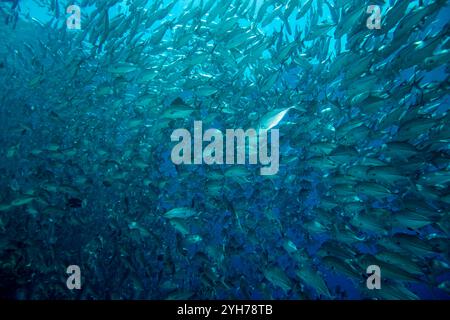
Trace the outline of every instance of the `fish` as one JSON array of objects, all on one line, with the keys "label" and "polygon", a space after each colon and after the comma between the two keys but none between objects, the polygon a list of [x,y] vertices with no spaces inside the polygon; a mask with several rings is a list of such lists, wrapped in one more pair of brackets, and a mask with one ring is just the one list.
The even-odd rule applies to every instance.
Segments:
[{"label": "fish", "polygon": [[165,213],[164,214],[163,216],[168,219],[175,219],[173,218],[184,219],[189,218],[198,214],[195,210],[193,210],[190,208],[182,207],[178,207],[180,208],[175,208],[170,210]]},{"label": "fish", "polygon": [[291,290],[292,286],[292,282],[287,276],[284,272],[284,271],[277,267],[273,266],[268,268],[263,271],[264,277],[275,286],[280,287],[284,292]]},{"label": "fish", "polygon": [[322,296],[328,298],[332,297],[328,287],[321,274],[313,269],[311,266],[302,266],[296,273],[299,278],[310,286],[315,290],[317,294]]},{"label": "fish", "polygon": [[280,123],[287,113],[291,108],[287,108],[285,109],[276,109],[271,111],[265,115],[261,118],[259,124],[259,128],[262,130],[269,130],[276,126]]},{"label": "fish", "polygon": [[[449,45],[448,0],[412,1],[287,0],[283,2],[271,0],[79,1],[81,29],[68,28],[66,20],[76,17],[76,10],[65,17],[61,1],[21,0],[0,1],[0,175],[0,272],[5,280],[0,286],[0,295],[8,299],[155,299],[250,299],[448,299],[450,208],[450,142],[448,97]],[[228,163],[174,164],[172,133],[188,130],[198,121],[203,122],[202,142],[194,141],[192,150],[211,150],[217,136],[206,139],[207,130],[248,129],[266,133],[278,131],[277,149],[265,150],[273,158],[279,155],[278,172],[267,177],[257,174],[264,161],[249,161],[236,165]],[[80,266],[83,282],[79,294],[67,289],[63,281],[69,263]],[[380,266],[382,290],[367,290],[368,265]],[[249,156],[264,160],[264,141],[249,145]],[[367,27],[373,17],[368,5],[380,7],[380,30]],[[216,147],[213,154],[218,157],[229,150]]]}]

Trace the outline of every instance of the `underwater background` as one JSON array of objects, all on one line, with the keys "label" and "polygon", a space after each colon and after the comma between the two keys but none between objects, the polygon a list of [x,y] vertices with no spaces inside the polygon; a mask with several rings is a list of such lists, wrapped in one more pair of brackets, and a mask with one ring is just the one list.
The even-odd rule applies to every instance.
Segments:
[{"label": "underwater background", "polygon": [[[7,299],[450,299],[449,233],[450,228],[449,29],[449,1],[357,0],[196,0],[114,1],[2,0],[0,10],[0,298]],[[279,129],[279,171],[273,175],[260,175],[261,164],[175,165],[171,160],[172,132],[181,127],[193,132],[194,121],[202,121],[204,129]],[[69,290],[67,267],[77,264],[81,273],[81,289]],[[380,267],[381,289],[368,289],[368,266]],[[80,7],[80,26],[76,22],[76,8],[66,11],[71,4]],[[373,14],[380,8],[379,28]]]}]

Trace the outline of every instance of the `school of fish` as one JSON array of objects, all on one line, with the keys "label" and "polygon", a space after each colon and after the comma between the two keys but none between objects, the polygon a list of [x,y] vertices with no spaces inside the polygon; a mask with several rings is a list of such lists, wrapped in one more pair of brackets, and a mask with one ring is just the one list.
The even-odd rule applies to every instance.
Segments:
[{"label": "school of fish", "polygon": [[[65,4],[57,0],[0,1],[0,298],[14,299],[450,299],[450,223],[449,2],[445,0],[414,1],[392,0],[132,0],[80,0],[81,30],[68,30]],[[256,165],[174,165],[170,160],[172,130],[191,127],[197,119],[211,128],[278,128],[280,133],[280,171],[274,176],[260,176]],[[68,265],[80,265],[83,289],[70,291],[66,286]],[[381,269],[381,289],[368,290],[366,268],[375,264]],[[370,4],[381,7],[381,28],[367,28]],[[34,10],[45,12],[46,19],[37,15]]]}]

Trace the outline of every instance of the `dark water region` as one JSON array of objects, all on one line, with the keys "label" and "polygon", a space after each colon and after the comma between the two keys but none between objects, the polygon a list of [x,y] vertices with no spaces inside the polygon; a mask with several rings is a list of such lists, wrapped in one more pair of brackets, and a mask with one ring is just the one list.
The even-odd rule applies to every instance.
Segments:
[{"label": "dark water region", "polygon": [[[398,1],[314,0],[176,0],[94,1],[23,0],[0,2],[0,298],[10,299],[449,299],[450,285],[449,246],[450,217],[449,36],[449,2],[444,0]],[[263,164],[174,164],[170,156],[176,143],[170,139],[174,130],[184,128],[193,134],[195,121],[202,121],[205,131],[212,127],[224,133],[229,129],[279,130],[279,170],[273,175],[259,174]],[[72,273],[80,270],[80,289],[76,289],[77,279],[66,273],[69,266]]]}]

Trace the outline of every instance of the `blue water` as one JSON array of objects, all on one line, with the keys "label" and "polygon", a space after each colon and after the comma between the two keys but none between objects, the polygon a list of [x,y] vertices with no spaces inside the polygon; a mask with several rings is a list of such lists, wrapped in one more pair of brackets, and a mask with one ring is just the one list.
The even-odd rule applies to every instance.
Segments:
[{"label": "blue water", "polygon": [[[0,297],[11,299],[367,299],[371,297],[365,286],[365,266],[358,265],[359,277],[353,278],[335,271],[323,262],[319,250],[326,241],[338,243],[339,227],[350,226],[355,236],[364,240],[352,242],[355,266],[363,255],[375,255],[383,250],[377,241],[405,233],[425,241],[432,233],[447,242],[443,252],[433,248],[425,257],[398,244],[403,254],[419,261],[424,273],[414,282],[388,279],[382,284],[402,284],[420,299],[449,299],[449,293],[437,286],[450,280],[449,267],[433,270],[432,260],[448,263],[448,231],[433,224],[414,230],[403,226],[386,227],[386,235],[356,229],[344,209],[345,201],[339,197],[334,200],[338,205],[326,232],[309,232],[306,223],[319,220],[324,201],[334,192],[334,178],[339,171],[306,165],[311,158],[309,148],[330,130],[334,131],[351,119],[361,117],[374,135],[363,145],[351,145],[375,152],[394,138],[402,119],[382,132],[371,120],[382,119],[401,105],[410,115],[421,99],[419,94],[405,95],[405,102],[395,101],[370,118],[363,115],[358,106],[348,106],[349,91],[339,85],[345,82],[345,69],[330,83],[324,76],[311,85],[307,75],[325,66],[331,67],[336,56],[351,51],[347,35],[336,40],[333,27],[322,39],[329,39],[328,50],[309,58],[312,70],[307,70],[292,59],[276,64],[271,59],[286,43],[301,42],[301,50],[310,53],[318,42],[303,40],[314,18],[318,24],[331,19],[330,8],[322,2],[322,16],[318,17],[316,0],[309,14],[297,20],[294,13],[287,19],[292,29],[302,33],[297,40],[294,31],[289,35],[281,18],[275,18],[265,26],[251,19],[238,19],[239,28],[257,28],[266,42],[273,38],[273,44],[263,51],[261,61],[241,71],[242,85],[239,89],[228,74],[244,51],[232,50],[235,61],[226,60],[207,83],[221,88],[213,97],[199,97],[197,85],[183,87],[177,81],[194,81],[220,54],[220,46],[203,65],[176,72],[172,79],[162,72],[146,87],[138,82],[140,72],[150,67],[175,69],[185,62],[173,58],[178,52],[172,35],[179,26],[173,23],[162,39],[160,47],[148,43],[161,25],[180,17],[191,2],[179,0],[167,15],[140,34],[140,41],[147,46],[142,52],[136,44],[124,43],[133,30],[133,25],[122,35],[111,35],[102,46],[89,37],[101,39],[104,19],[89,26],[87,18],[97,13],[93,0],[76,3],[82,8],[82,30],[66,30],[66,1],[58,1],[59,17],[40,1],[25,0],[19,2],[20,10],[16,22],[1,23],[0,47],[1,119],[0,171],[2,175],[0,203]],[[305,106],[305,114],[290,110],[280,123],[280,171],[273,177],[259,176],[259,166],[246,165],[249,175],[244,181],[221,177],[219,195],[213,196],[207,192],[211,172],[223,174],[234,165],[174,165],[171,159],[171,131],[182,125],[193,133],[193,121],[213,116],[227,104],[237,112],[222,112],[205,126],[225,131],[231,125],[245,129],[255,123],[249,116],[254,112],[258,120],[270,110],[288,107],[292,104]],[[386,76],[378,82],[391,85],[393,95],[405,82],[418,92],[433,83],[443,87],[424,114],[435,121],[434,130],[449,124],[448,65],[447,61],[432,70],[424,70],[417,66],[396,70],[397,65],[386,66]],[[449,148],[444,146],[433,153],[425,148],[416,153],[424,157],[427,170],[417,169],[411,177],[418,184],[420,175],[433,170],[449,172]],[[406,45],[440,32],[449,23],[450,7],[446,4],[426,27],[413,32]],[[366,210],[383,208],[395,215],[409,199],[395,193],[382,200],[358,194]],[[199,113],[163,125],[165,120],[161,115],[177,97],[198,107]],[[330,296],[321,295],[314,286],[300,279],[296,273],[309,264],[327,285]],[[105,70],[116,61],[133,61],[137,55],[141,62],[133,72],[112,76]],[[180,228],[163,214],[180,206],[198,211],[198,216],[180,220]],[[80,265],[82,290],[69,290],[66,286],[68,265]],[[189,49],[212,50],[214,41],[208,42],[208,34],[197,29]],[[443,221],[448,214],[449,204],[424,195],[423,202],[434,208]],[[266,275],[274,265],[290,282],[288,291]],[[108,10],[110,21],[119,14],[132,15],[124,0]],[[298,254],[307,259],[304,265],[282,246],[288,240],[295,244]],[[274,71],[280,75],[267,93],[259,88]],[[327,99],[332,96],[338,102],[345,101],[344,109],[336,113]],[[144,92],[155,96],[139,110],[137,100]],[[448,181],[444,188],[433,186],[436,198],[448,196]],[[301,128],[313,122],[322,116],[313,130],[302,132]],[[224,21],[219,18],[203,27],[212,30]],[[153,1],[147,1],[142,19],[148,18]],[[396,2],[391,0],[381,7],[383,16]],[[448,33],[440,39],[440,49],[448,48]],[[419,139],[409,141],[418,145],[433,136],[427,134]],[[28,204],[15,205],[13,201],[33,197]],[[85,30],[89,30],[81,45],[76,40]],[[407,164],[393,161],[390,166],[400,169]],[[146,49],[158,60],[143,58]],[[71,73],[76,62],[83,66],[77,73]],[[411,1],[409,11],[419,6],[419,1]],[[355,6],[366,7],[366,1],[355,1]],[[11,4],[3,3],[1,8],[7,13]],[[379,40],[393,39],[392,31]],[[118,47],[108,47],[114,36]],[[409,81],[414,75],[419,79],[413,86]],[[141,120],[135,128],[129,123],[133,120]],[[303,93],[298,101],[289,97]],[[195,1],[193,8],[207,2]],[[173,1],[161,1],[163,8]],[[351,167],[350,159],[341,169]],[[241,96],[249,104],[239,103]],[[257,0],[257,10],[264,1]],[[337,41],[343,51],[337,52]],[[109,93],[98,93],[104,87]],[[179,230],[189,228],[187,235]],[[365,54],[376,55],[372,49]],[[43,24],[41,29],[33,19]],[[243,85],[247,80],[254,86]]]}]

